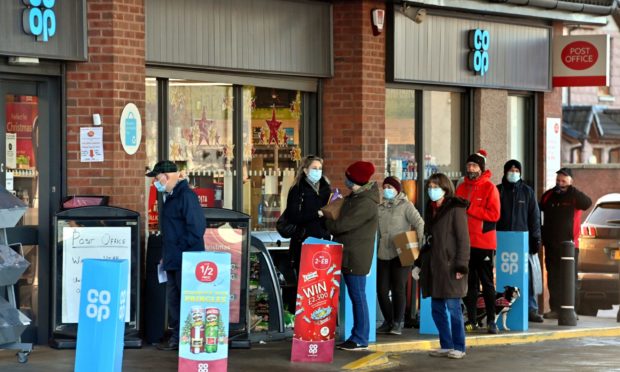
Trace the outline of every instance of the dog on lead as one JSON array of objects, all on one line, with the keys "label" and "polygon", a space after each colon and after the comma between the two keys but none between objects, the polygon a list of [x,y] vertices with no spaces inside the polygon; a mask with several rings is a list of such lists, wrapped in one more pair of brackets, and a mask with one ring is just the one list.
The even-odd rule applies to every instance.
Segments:
[{"label": "dog on lead", "polygon": [[[520,296],[520,292],[518,287],[508,286],[504,286],[504,292],[496,293],[495,310],[495,321],[496,325],[500,315],[502,318],[502,323],[504,331],[510,331],[506,324],[508,313],[514,303]],[[477,313],[476,322],[480,328],[482,325],[482,321],[486,316],[486,310],[483,295],[479,294],[477,301]]]}]

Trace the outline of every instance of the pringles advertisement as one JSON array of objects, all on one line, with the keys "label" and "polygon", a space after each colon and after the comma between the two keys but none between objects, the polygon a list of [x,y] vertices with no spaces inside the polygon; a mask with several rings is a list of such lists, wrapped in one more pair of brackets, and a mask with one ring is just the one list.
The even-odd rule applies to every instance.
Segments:
[{"label": "pringles advertisement", "polygon": [[217,252],[184,252],[182,264],[182,283],[180,315],[180,336],[178,372],[218,372],[227,371],[228,343],[229,310],[231,263],[229,253]]},{"label": "pringles advertisement", "polygon": [[16,164],[18,169],[28,169],[36,167],[36,162],[33,142],[33,138],[38,130],[38,98],[34,96],[6,95],[6,133],[16,133],[16,153],[17,157]]},{"label": "pringles advertisement", "polygon": [[291,362],[319,362],[328,363],[332,362],[335,345],[335,334],[338,316],[338,308],[340,288],[342,252],[343,248],[341,244],[324,240],[309,238],[302,244],[301,262],[299,274],[295,316],[294,333],[291,356]]}]

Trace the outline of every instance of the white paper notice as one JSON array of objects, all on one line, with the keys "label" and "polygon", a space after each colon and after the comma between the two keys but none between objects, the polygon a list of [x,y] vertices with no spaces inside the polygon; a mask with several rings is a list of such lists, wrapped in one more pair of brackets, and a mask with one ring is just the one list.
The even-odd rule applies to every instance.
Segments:
[{"label": "white paper notice", "polygon": [[164,271],[163,266],[161,263],[157,265],[157,270],[159,283],[166,283],[167,281],[167,274],[165,270]]},{"label": "white paper notice", "polygon": [[80,128],[80,142],[81,162],[104,162],[103,142],[102,133],[104,128],[100,127],[87,127],[83,128]]},{"label": "white paper notice", "polygon": [[6,167],[10,169],[14,169],[17,167],[16,162],[16,139],[17,133],[6,133]]},{"label": "white paper notice", "polygon": [[[63,227],[63,250],[62,293],[62,323],[78,323],[82,271],[82,259],[123,259],[128,260],[129,266],[131,268],[131,227]],[[127,298],[130,298],[131,280],[131,270],[128,270]],[[125,320],[130,321],[130,306],[127,306]]]},{"label": "white paper notice", "polygon": [[545,150],[546,154],[545,185],[545,189],[549,189],[555,186],[556,180],[556,171],[560,169],[561,165],[561,118],[546,118],[546,148]]}]

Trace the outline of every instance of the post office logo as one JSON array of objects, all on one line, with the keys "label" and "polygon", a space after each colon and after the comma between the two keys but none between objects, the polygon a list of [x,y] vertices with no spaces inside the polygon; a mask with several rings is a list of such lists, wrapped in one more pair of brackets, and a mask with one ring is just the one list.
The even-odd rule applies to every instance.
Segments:
[{"label": "post office logo", "polygon": [[56,15],[53,8],[55,4],[55,0],[22,0],[24,4],[27,8],[23,11],[22,20],[23,28],[26,33],[35,36],[37,41],[47,42],[56,32]]}]

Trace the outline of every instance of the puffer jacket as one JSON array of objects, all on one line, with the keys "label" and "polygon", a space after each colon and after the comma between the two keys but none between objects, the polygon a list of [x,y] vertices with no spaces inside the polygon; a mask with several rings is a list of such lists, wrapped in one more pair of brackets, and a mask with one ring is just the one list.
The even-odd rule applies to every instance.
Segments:
[{"label": "puffer jacket", "polygon": [[411,231],[412,226],[415,230],[421,244],[424,232],[424,221],[417,210],[404,193],[400,192],[394,199],[390,200],[384,199],[378,208],[379,224],[379,235],[378,258],[382,260],[390,260],[398,256],[393,240],[394,236],[407,231]]},{"label": "puffer jacket", "polygon": [[469,207],[467,211],[469,233],[471,246],[476,248],[492,250],[496,250],[497,243],[496,236],[496,223],[500,217],[500,202],[499,193],[496,186],[491,181],[491,172],[487,169],[476,180],[471,180],[466,177],[463,183],[458,186],[456,190],[456,196],[463,198],[469,202]]},{"label": "puffer jacket", "polygon": [[[420,283],[423,297],[430,297],[439,299],[462,298],[467,294],[468,272],[468,266],[470,255],[470,246],[468,230],[466,209],[468,204],[465,200],[458,198],[446,198],[433,218],[430,203],[425,216],[426,223],[425,227],[427,244],[425,244],[415,265],[421,267],[420,276]],[[456,272],[464,274],[463,278],[456,280]]]},{"label": "puffer jacket", "polygon": [[507,181],[506,176],[504,176],[501,184],[496,185],[500,194],[501,208],[501,215],[497,225],[497,231],[529,231],[530,247],[537,247],[541,241],[540,212],[533,189],[521,180],[515,183],[511,183]]},{"label": "puffer jacket", "polygon": [[334,236],[334,240],[343,244],[342,272],[346,274],[365,275],[369,273],[374,253],[375,239],[378,223],[378,215],[379,191],[376,182],[371,182],[355,192],[351,193],[345,197],[338,220],[326,220],[326,227]]}]

